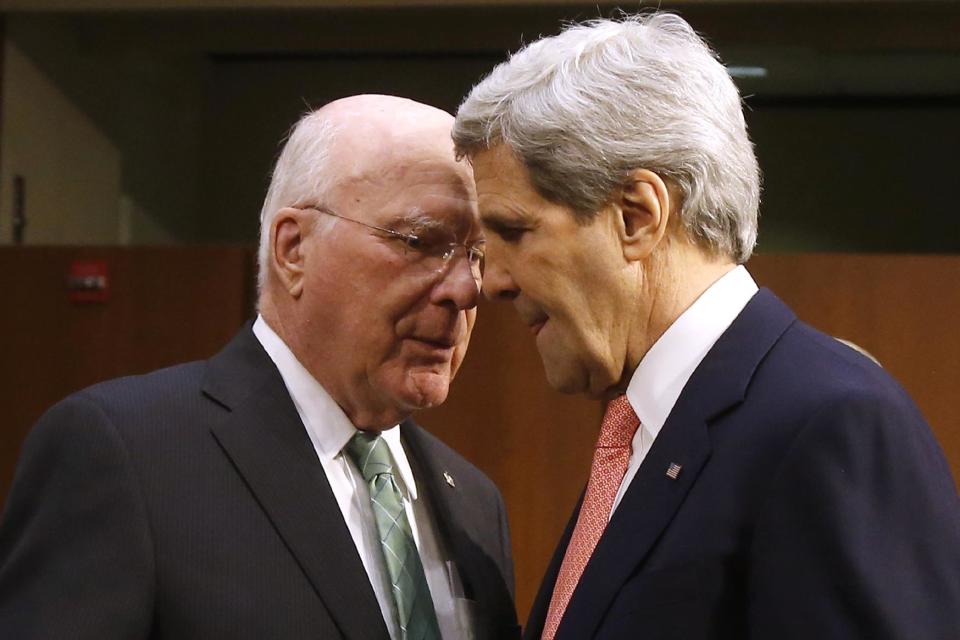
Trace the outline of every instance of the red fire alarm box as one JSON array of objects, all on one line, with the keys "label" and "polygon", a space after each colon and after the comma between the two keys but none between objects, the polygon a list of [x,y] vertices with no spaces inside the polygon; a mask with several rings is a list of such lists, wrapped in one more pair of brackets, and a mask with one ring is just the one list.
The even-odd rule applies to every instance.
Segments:
[{"label": "red fire alarm box", "polygon": [[69,301],[77,303],[102,303],[107,301],[109,297],[109,276],[107,263],[103,260],[72,260],[69,266],[67,277],[67,286]]}]

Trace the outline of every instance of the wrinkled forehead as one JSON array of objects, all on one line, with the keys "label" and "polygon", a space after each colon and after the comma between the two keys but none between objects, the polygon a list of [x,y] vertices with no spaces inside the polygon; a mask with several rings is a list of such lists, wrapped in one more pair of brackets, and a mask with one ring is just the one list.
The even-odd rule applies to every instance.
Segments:
[{"label": "wrinkled forehead", "polygon": [[391,225],[445,227],[458,236],[472,233],[477,224],[477,196],[471,168],[467,162],[455,160],[449,135],[436,141],[408,140],[403,145],[396,140],[386,141],[379,145],[368,145],[367,153],[353,153],[348,169],[337,182],[334,191],[338,207],[349,207],[353,214],[372,224]]}]

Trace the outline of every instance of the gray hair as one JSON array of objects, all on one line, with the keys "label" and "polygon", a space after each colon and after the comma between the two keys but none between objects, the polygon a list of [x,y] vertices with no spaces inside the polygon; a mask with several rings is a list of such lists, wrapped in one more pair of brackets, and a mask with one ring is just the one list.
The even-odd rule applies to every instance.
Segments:
[{"label": "gray hair", "polygon": [[317,110],[304,115],[292,129],[276,163],[260,215],[260,233],[258,253],[258,290],[262,292],[266,279],[268,262],[270,255],[270,229],[276,213],[284,207],[311,204],[322,199],[325,191],[332,186],[333,176],[327,165],[336,129],[331,120]]},{"label": "gray hair", "polygon": [[739,92],[718,57],[683,18],[664,12],[611,19],[599,19],[567,27],[561,34],[536,41],[517,52],[474,87],[460,107],[452,130],[458,156],[469,156],[504,142],[528,169],[533,185],[544,198],[568,207],[584,222],[591,220],[636,168],[650,169],[681,191],[680,217],[687,233],[703,248],[742,263],[748,259],[756,242],[760,186],[759,168],[746,129]]}]

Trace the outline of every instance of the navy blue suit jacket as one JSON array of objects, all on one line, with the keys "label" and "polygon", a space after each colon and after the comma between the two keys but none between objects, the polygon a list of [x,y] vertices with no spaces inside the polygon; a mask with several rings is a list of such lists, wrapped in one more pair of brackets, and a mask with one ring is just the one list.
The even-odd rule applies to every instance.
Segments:
[{"label": "navy blue suit jacket", "polygon": [[[67,398],[47,412],[27,438],[0,528],[0,638],[14,640],[109,639],[311,639],[389,640],[373,591],[321,465],[277,369],[247,327],[214,359],[104,383]],[[520,637],[512,601],[513,573],[504,507],[497,489],[482,473],[410,420],[399,427],[421,491],[428,496],[442,540],[457,567],[484,640]],[[452,475],[456,486],[450,486],[443,473]]]},{"label": "navy blue suit jacket", "polygon": [[[923,417],[901,387],[879,367],[856,352],[805,325],[769,291],[761,289],[714,346],[689,381],[600,540],[559,626],[556,640],[769,639],[957,640],[960,636],[960,501],[945,458]],[[533,608],[524,637],[539,639],[558,570],[577,516],[575,511],[556,551]],[[674,462],[682,467],[675,480],[665,473]]]}]

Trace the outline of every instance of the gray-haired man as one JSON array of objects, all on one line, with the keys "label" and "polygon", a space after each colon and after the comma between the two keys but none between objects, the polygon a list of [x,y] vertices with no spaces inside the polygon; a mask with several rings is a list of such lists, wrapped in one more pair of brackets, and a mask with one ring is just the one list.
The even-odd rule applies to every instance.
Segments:
[{"label": "gray-haired man", "polygon": [[946,461],[923,418],[898,384],[866,357],[803,324],[771,292],[759,289],[743,266],[755,244],[760,180],[737,89],[707,45],[678,16],[660,14],[577,26],[527,46],[475,87],[459,110],[453,133],[458,151],[472,159],[488,250],[484,289],[491,298],[510,300],[533,330],[550,384],[562,392],[587,394],[609,401],[587,488],[556,550],[527,625],[527,639],[882,638],[949,640],[960,631],[960,503]]}]

